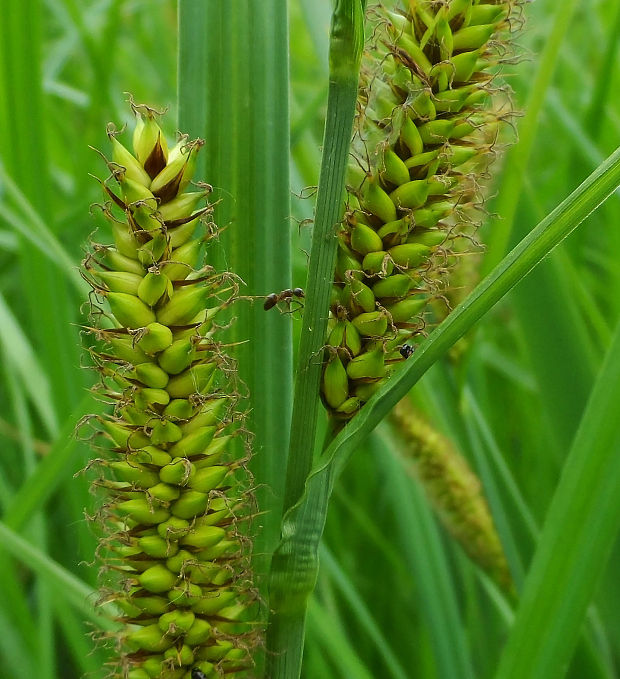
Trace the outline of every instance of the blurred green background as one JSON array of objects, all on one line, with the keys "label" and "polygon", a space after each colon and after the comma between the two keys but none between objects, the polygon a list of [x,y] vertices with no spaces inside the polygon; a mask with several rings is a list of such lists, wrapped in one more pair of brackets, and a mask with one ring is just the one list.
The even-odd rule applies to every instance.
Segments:
[{"label": "blurred green background", "polygon": [[[76,423],[96,406],[85,391],[93,378],[83,367],[79,324],[87,290],[76,271],[91,232],[104,226],[90,206],[100,200],[99,184],[88,174],[103,174],[101,159],[89,147],[106,148],[105,124],[129,122],[128,97],[171,109],[168,132],[172,136],[176,90],[176,4],[168,0],[36,0],[21,4],[3,0],[0,33],[0,502],[0,677],[7,679],[74,679],[82,675],[101,677],[107,656],[88,636],[100,623],[91,611],[96,583],[95,538],[83,512],[93,508],[86,475],[74,476],[92,456],[87,443],[71,438]],[[438,364],[414,390],[417,404],[470,461],[482,480],[518,584],[523,578],[558,475],[620,311],[620,201],[618,192],[481,323],[464,347],[460,368]],[[442,530],[380,429],[354,458],[336,492],[326,531],[318,586],[309,610],[304,677],[380,678],[492,677],[510,622],[511,610]],[[516,243],[616,147],[620,138],[620,3],[598,0],[557,2],[541,0],[524,8],[528,19],[518,41],[521,60],[503,66],[522,114],[514,120],[520,141],[491,171],[495,195],[482,236],[493,259],[501,252],[500,232]],[[291,171],[296,194],[317,183],[327,86],[327,47],[330,0],[291,0]],[[589,614],[587,632],[595,660],[577,655],[568,675],[574,679],[617,677],[620,670],[620,547],[618,543]],[[312,199],[292,198],[295,282],[303,286],[309,228],[295,225],[312,216]],[[458,674],[461,661],[470,674]]]}]

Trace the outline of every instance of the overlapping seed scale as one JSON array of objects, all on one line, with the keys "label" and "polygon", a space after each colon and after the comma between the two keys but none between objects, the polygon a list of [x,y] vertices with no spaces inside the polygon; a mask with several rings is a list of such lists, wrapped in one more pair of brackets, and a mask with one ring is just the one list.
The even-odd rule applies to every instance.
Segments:
[{"label": "overlapping seed scale", "polygon": [[107,595],[122,610],[121,657],[116,677],[127,679],[190,679],[193,668],[207,677],[246,677],[251,668],[250,650],[258,641],[257,627],[252,621],[256,606],[248,568],[249,542],[244,536],[251,503],[245,466],[233,456],[235,397],[229,388],[231,364],[213,338],[213,317],[228,303],[226,277],[215,275],[210,268],[197,269],[202,238],[194,235],[201,217],[211,209],[199,207],[209,188],[188,189],[200,143],[182,139],[170,152],[152,110],[136,106],[139,117],[133,140],[133,154],[111,134],[113,179],[103,186],[111,205],[104,210],[112,225],[113,246],[95,245],[84,263],[84,275],[93,283],[99,346],[92,352],[101,377],[98,393],[115,405],[112,414],[98,418],[100,431],[111,449],[102,463],[106,473],[96,484],[105,489],[107,499],[101,512],[106,532],[102,548],[107,552],[107,571],[114,574],[115,593]]},{"label": "overlapping seed scale", "polygon": [[508,113],[492,102],[491,85],[516,3],[464,0],[441,2],[396,3],[402,7],[391,12],[382,7],[372,9],[376,22],[372,44],[363,61],[357,120],[348,179],[348,205],[340,234],[322,387],[323,400],[332,416],[348,420],[370,398],[400,362],[411,356],[413,346],[407,343],[424,332],[428,303],[440,296],[447,270],[454,264],[452,243],[459,234],[470,233],[476,220],[475,209],[480,206],[479,178],[495,154],[493,148],[500,119]]}]

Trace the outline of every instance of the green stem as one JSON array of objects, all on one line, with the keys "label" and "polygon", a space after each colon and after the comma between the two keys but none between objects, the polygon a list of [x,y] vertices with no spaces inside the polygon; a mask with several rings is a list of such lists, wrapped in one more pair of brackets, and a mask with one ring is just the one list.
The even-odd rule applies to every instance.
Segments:
[{"label": "green stem", "polygon": [[322,368],[322,353],[326,334],[329,302],[337,250],[337,225],[343,214],[345,174],[351,139],[358,84],[359,65],[363,43],[363,12],[359,0],[339,0],[333,13],[330,46],[330,77],[328,104],[311,252],[306,287],[306,299],[302,323],[291,429],[292,433],[287,474],[284,505],[285,511],[299,498],[312,465],[319,407],[319,387]]},{"label": "green stem", "polygon": [[[285,508],[290,507],[302,493],[306,477],[312,466],[319,408],[319,386],[322,367],[322,351],[326,335],[329,300],[337,248],[336,229],[344,208],[344,180],[351,138],[357,93],[359,68],[363,43],[363,12],[360,0],[337,0],[332,19],[330,49],[330,79],[327,116],[312,245],[306,288],[306,302],[303,315],[291,432],[291,439],[284,500]],[[313,566],[300,576],[303,585],[298,589],[298,573],[290,573],[279,564],[273,564],[270,579],[270,615],[267,639],[267,676],[271,679],[299,678],[302,663],[307,597],[314,585],[316,570]]]}]

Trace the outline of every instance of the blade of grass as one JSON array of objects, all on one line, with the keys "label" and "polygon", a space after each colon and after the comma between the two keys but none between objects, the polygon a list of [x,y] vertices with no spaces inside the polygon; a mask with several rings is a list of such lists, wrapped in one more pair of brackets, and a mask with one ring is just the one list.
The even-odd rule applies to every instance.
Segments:
[{"label": "blade of grass", "polygon": [[357,620],[365,630],[370,638],[374,643],[391,677],[398,679],[407,679],[408,675],[400,664],[387,639],[374,619],[371,612],[356,590],[353,584],[327,547],[323,546],[320,553],[322,567],[327,575],[334,583],[355,615]]},{"label": "blade of grass", "polygon": [[437,526],[422,490],[403,469],[401,458],[396,457],[393,445],[386,432],[381,429],[382,454],[379,458],[386,474],[386,482],[392,490],[400,545],[405,554],[412,578],[415,582],[423,618],[429,630],[437,674],[442,679],[472,679],[475,675],[465,636],[457,601],[457,597],[445,550],[442,544]]},{"label": "blade of grass", "polygon": [[20,377],[20,381],[24,386],[49,435],[53,436],[57,431],[57,418],[53,408],[52,391],[47,374],[43,371],[36,353],[2,295],[0,293],[0,343],[3,348],[5,357],[14,366]]},{"label": "blade of grass", "polygon": [[563,676],[574,649],[588,604],[593,595],[620,527],[620,431],[617,425],[617,404],[620,399],[620,328],[619,324],[598,377],[565,465],[546,518],[535,556],[526,581],[520,606],[495,679],[559,679]]},{"label": "blade of grass", "polygon": [[457,307],[417,350],[401,371],[375,394],[360,412],[334,439],[308,478],[304,495],[285,515],[283,521],[282,539],[273,559],[273,582],[283,596],[288,591],[288,598],[279,602],[284,617],[299,619],[308,597],[314,586],[318,565],[318,547],[325,524],[328,501],[336,479],[357,447],[390,410],[411,388],[426,370],[437,360],[500,299],[525,276],[616,189],[620,182],[620,148],[537,226],[476,288],[462,304]]},{"label": "blade of grass", "polygon": [[[98,597],[97,591],[91,588],[44,553],[6,526],[5,522],[0,522],[0,538],[3,548],[40,577],[44,579],[54,587],[59,588],[63,591],[66,598],[79,612],[103,630],[114,630],[118,626],[112,620],[95,612],[93,603]],[[111,613],[111,607],[107,606],[100,609]]]},{"label": "blade of grass", "polygon": [[[363,11],[359,0],[338,0],[333,13],[330,46],[330,81],[327,116],[313,236],[300,341],[291,427],[291,438],[284,499],[285,509],[295,502],[303,490],[305,479],[312,466],[319,405],[319,384],[322,366],[320,357],[326,333],[329,297],[335,264],[337,242],[335,228],[343,213],[344,178],[352,132],[363,38]],[[306,605],[306,595],[299,599],[291,595],[291,586],[296,589],[295,576],[291,580],[286,570],[277,567],[271,571],[269,590],[271,612],[267,636],[267,675],[272,679],[297,678],[301,672]],[[313,586],[305,588],[307,594]],[[314,582],[315,572],[310,575]]]},{"label": "blade of grass", "polygon": [[11,505],[5,513],[3,519],[5,524],[13,530],[20,531],[34,515],[44,507],[46,502],[62,482],[71,477],[76,471],[70,463],[78,443],[75,434],[76,426],[86,413],[101,413],[106,406],[99,401],[93,400],[92,395],[88,394],[83,397],[81,401],[61,427],[56,440],[49,452],[23,484],[12,499]]},{"label": "blade of grass", "polygon": [[330,47],[330,82],[322,159],[308,276],[297,367],[292,422],[292,434],[289,458],[294,464],[288,465],[284,506],[287,510],[301,495],[306,477],[312,466],[319,404],[319,385],[322,368],[321,354],[327,327],[327,312],[337,250],[336,226],[341,218],[344,207],[344,180],[350,145],[357,92],[359,67],[363,42],[363,14],[359,0],[338,0],[333,14]]},{"label": "blade of grass", "polygon": [[309,605],[309,623],[312,627],[314,633],[321,643],[325,652],[339,672],[339,676],[360,679],[373,679],[374,675],[364,664],[356,653],[354,648],[344,634],[342,629],[331,623],[327,613],[318,601],[313,598]]}]

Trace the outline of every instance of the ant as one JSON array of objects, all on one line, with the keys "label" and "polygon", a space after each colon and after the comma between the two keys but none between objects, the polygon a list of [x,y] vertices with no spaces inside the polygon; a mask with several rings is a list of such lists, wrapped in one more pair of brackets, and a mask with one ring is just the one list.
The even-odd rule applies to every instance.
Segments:
[{"label": "ant", "polygon": [[266,296],[264,304],[264,309],[269,310],[281,302],[287,302],[290,311],[290,305],[291,301],[297,301],[301,304],[300,300],[304,298],[305,294],[302,288],[296,287],[298,288],[284,290],[279,293],[272,293]]},{"label": "ant", "polygon": [[206,675],[199,669],[195,667],[191,670],[191,675],[192,679],[206,679]]}]

